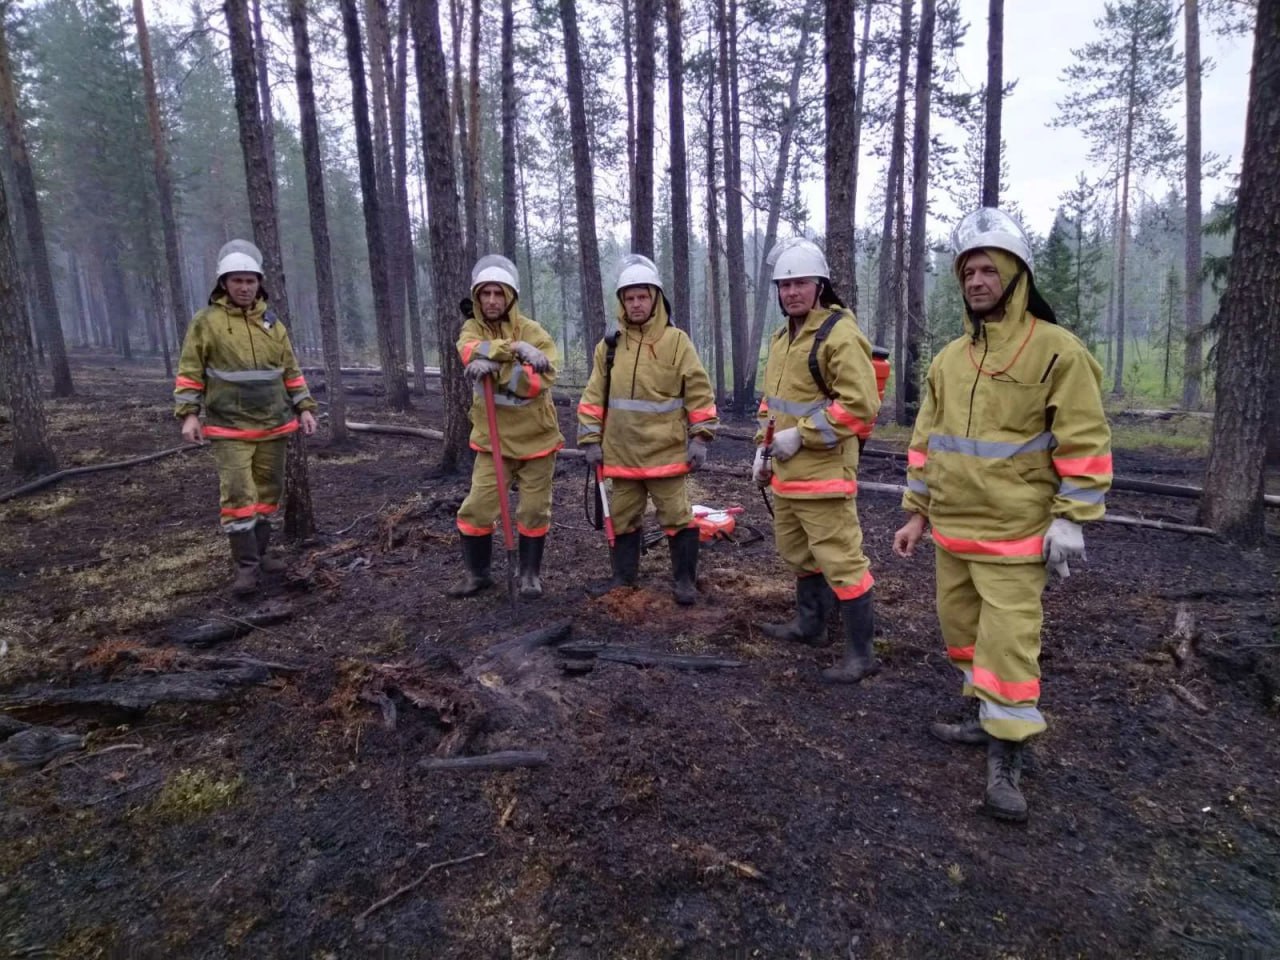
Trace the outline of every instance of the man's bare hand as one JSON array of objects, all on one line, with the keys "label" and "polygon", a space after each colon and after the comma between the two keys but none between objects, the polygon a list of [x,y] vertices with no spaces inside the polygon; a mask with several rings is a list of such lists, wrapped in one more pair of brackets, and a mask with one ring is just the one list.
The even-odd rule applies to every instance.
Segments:
[{"label": "man's bare hand", "polygon": [[307,410],[300,413],[299,419],[302,430],[305,436],[310,436],[314,435],[317,429],[317,421],[312,411]]},{"label": "man's bare hand", "polygon": [[895,532],[893,543],[894,552],[901,557],[912,557],[916,547],[923,535],[927,522],[925,517],[920,514],[913,513],[905,525]]},{"label": "man's bare hand", "polygon": [[183,418],[181,430],[183,438],[186,442],[194,444],[201,444],[205,443],[203,428],[197,414],[189,414]]}]

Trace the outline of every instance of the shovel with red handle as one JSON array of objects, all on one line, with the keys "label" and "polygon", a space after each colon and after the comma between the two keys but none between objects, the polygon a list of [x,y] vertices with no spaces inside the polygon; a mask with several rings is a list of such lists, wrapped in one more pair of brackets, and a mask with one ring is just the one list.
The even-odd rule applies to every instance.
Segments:
[{"label": "shovel with red handle", "polygon": [[[771,473],[772,446],[776,425],[776,416],[772,415],[768,419],[763,438],[763,454],[762,459],[763,467],[766,473]],[[762,498],[771,517],[775,514],[768,495],[766,487],[760,486]]]},{"label": "shovel with red handle", "polygon": [[603,470],[603,464],[596,464],[594,469],[596,482],[602,510],[604,530],[610,550],[616,546],[616,538]]},{"label": "shovel with red handle", "polygon": [[485,376],[482,380],[491,449],[499,497],[502,526],[507,555],[506,568],[509,603],[514,611],[517,602],[516,581],[516,546],[511,517],[508,485],[498,429],[492,376]]}]

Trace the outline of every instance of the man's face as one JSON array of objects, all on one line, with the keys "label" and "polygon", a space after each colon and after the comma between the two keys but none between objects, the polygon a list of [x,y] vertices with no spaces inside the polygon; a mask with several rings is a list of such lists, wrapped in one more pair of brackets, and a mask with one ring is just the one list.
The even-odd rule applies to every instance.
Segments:
[{"label": "man's face", "polygon": [[654,294],[652,288],[648,286],[632,286],[624,289],[622,295],[624,310],[628,322],[634,324],[641,325],[649,319],[654,307]]},{"label": "man's face", "polygon": [[507,309],[505,290],[501,284],[494,282],[481,285],[476,295],[480,305],[481,311],[485,319],[491,321],[499,319]]},{"label": "man's face", "polygon": [[789,278],[778,281],[778,294],[785,313],[790,317],[798,319],[806,316],[816,303],[819,290],[819,283],[812,278]]},{"label": "man's face", "polygon": [[989,255],[982,251],[978,251],[969,255],[964,262],[961,273],[961,284],[964,298],[970,309],[978,313],[991,308],[998,302],[1004,291],[1003,285],[996,265]]},{"label": "man's face", "polygon": [[256,273],[248,272],[234,272],[224,276],[223,283],[233,304],[242,308],[247,308],[253,304],[261,286],[259,277]]}]

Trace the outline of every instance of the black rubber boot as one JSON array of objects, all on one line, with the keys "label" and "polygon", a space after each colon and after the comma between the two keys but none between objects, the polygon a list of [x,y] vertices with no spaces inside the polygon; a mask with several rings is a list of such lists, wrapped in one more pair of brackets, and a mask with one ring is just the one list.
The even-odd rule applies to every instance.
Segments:
[{"label": "black rubber boot", "polygon": [[638,529],[627,533],[615,535],[615,544],[611,552],[612,576],[609,580],[597,582],[588,586],[587,591],[590,596],[598,598],[615,589],[622,587],[635,588],[638,577],[642,544],[642,530]]},{"label": "black rubber boot", "polygon": [[540,570],[546,536],[535,537],[522,535],[519,540],[519,596],[524,599],[536,599],[542,596],[543,590],[540,579]]},{"label": "black rubber boot", "polygon": [[266,573],[280,573],[286,570],[285,562],[268,554],[272,531],[269,522],[260,519],[254,529],[258,548],[260,570]]},{"label": "black rubber boot", "polygon": [[978,719],[973,719],[956,723],[946,723],[938,722],[931,724],[930,731],[936,738],[948,743],[971,745],[986,745],[990,739],[989,735],[984,731]]},{"label": "black rubber boot", "polygon": [[492,535],[487,534],[479,536],[460,535],[465,571],[463,578],[445,592],[447,596],[455,598],[469,597],[493,585],[490,573],[492,546]]},{"label": "black rubber boot", "polygon": [[249,596],[258,590],[258,579],[260,563],[258,541],[253,529],[231,532],[228,536],[231,554],[235,564],[236,574],[231,589],[234,596]]},{"label": "black rubber boot", "polygon": [[1028,815],[1026,801],[1020,789],[1024,742],[999,740],[991,736],[987,749],[987,781],[983,811],[996,819],[1014,822],[1024,822]]},{"label": "black rubber boot", "polygon": [[700,544],[699,530],[692,528],[686,528],[667,538],[670,548],[674,585],[674,597],[677,604],[687,606],[695,604],[697,599],[697,562]]},{"label": "black rubber boot", "polygon": [[796,615],[793,620],[778,624],[766,623],[759,624],[760,631],[774,639],[818,646],[826,643],[826,615],[834,601],[834,595],[821,574],[796,578]]},{"label": "black rubber boot", "polygon": [[872,592],[868,591],[855,599],[840,602],[840,607],[844,639],[843,655],[839,663],[832,667],[822,671],[822,679],[829,683],[856,683],[867,677],[879,672],[880,667],[874,656],[874,622]]}]

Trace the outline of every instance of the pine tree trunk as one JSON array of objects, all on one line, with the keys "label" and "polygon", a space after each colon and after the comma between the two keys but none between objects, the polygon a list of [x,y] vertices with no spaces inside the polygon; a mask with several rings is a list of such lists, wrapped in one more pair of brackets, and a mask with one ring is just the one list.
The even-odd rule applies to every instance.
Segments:
[{"label": "pine tree trunk", "polygon": [[1259,546],[1265,541],[1264,466],[1269,418],[1277,413],[1266,404],[1280,369],[1280,315],[1274,307],[1280,300],[1280,190],[1280,156],[1275,149],[1280,140],[1280,0],[1259,0],[1239,193],[1228,283],[1219,310],[1219,334],[1216,348],[1215,415],[1199,520],[1241,546]]},{"label": "pine tree trunk", "polygon": [[864,111],[867,67],[873,3],[866,2],[864,8],[860,49],[863,53],[858,62],[858,77],[853,112],[852,165],[850,187],[850,202],[851,214],[850,229],[853,242],[850,264],[852,271],[847,289],[848,305],[856,313],[859,307],[859,286],[857,276],[857,259],[856,238],[858,181],[860,166],[861,139]]},{"label": "pine tree trunk", "polygon": [[[900,218],[899,202],[904,176],[905,128],[906,97],[909,68],[912,0],[901,0],[898,46],[899,58],[898,82],[891,137],[889,165],[886,176],[885,211],[881,237],[876,310],[875,341],[884,344],[889,330],[898,331],[900,295],[894,284],[895,264],[894,250],[900,245],[895,238],[895,224]],[[901,353],[899,345],[899,367],[901,363]]]},{"label": "pine tree trunk", "polygon": [[719,254],[720,244],[717,197],[715,120],[716,112],[716,80],[718,73],[714,62],[715,52],[709,41],[708,47],[713,60],[708,69],[707,118],[705,149],[707,195],[706,199],[709,271],[708,294],[712,333],[714,374],[717,403],[721,402],[725,394],[723,324],[720,294],[721,286],[719,266]]},{"label": "pine tree trunk", "polygon": [[[636,218],[632,225],[632,251],[652,258],[654,254],[654,123],[655,97],[655,42],[656,0],[636,0],[636,63],[637,107],[635,200]],[[678,304],[677,309],[684,310],[684,304]]]},{"label": "pine tree trunk", "polygon": [[1003,14],[1004,0],[989,0],[988,18],[987,63],[983,173],[981,206],[994,208],[999,206],[1002,134],[1001,129],[1003,93]]},{"label": "pine tree trunk", "polygon": [[[266,141],[257,93],[254,49],[246,0],[225,0],[224,6],[228,27],[236,110],[255,242],[263,254],[264,285],[271,299],[272,309],[288,329],[291,319],[280,246],[278,221]],[[293,541],[305,539],[314,533],[315,523],[303,436],[300,430],[290,438],[284,490],[286,536]]]},{"label": "pine tree trunk", "polygon": [[633,224],[638,221],[638,192],[636,182],[636,100],[635,93],[634,44],[635,32],[633,28],[632,0],[620,0],[620,6],[624,68],[624,79],[626,110],[626,150],[628,185],[629,222]]},{"label": "pine tree trunk", "polygon": [[12,413],[13,437],[13,469],[23,475],[48,473],[57,470],[56,456],[50,443],[42,396],[29,334],[29,324],[16,249],[10,223],[7,199],[2,182],[0,182],[0,381],[3,381],[5,397]]},{"label": "pine tree trunk", "polygon": [[1184,365],[1182,405],[1186,410],[1199,407],[1201,387],[1203,295],[1201,272],[1202,268],[1201,149],[1201,91],[1202,69],[1200,58],[1198,0],[1184,0],[1185,39],[1186,127],[1186,195],[1184,319]]},{"label": "pine tree trunk", "polygon": [[252,19],[254,62],[259,94],[259,109],[269,185],[278,207],[278,197],[276,193],[276,158],[274,140],[274,121],[270,91],[270,82],[267,67],[262,25],[261,8],[261,0],[252,0]]},{"label": "pine tree trunk", "polygon": [[166,136],[161,116],[143,0],[133,0],[133,6],[139,53],[142,65],[148,124],[152,142],[153,161],[168,278],[169,296],[177,344],[184,340],[189,308],[182,270],[182,265]]},{"label": "pine tree trunk", "polygon": [[923,0],[917,42],[913,144],[912,200],[907,285],[906,333],[902,364],[897,382],[897,389],[901,398],[904,424],[914,424],[919,402],[919,370],[920,338],[927,328],[925,300],[926,232],[928,197],[930,110],[933,67],[933,45],[936,0]]},{"label": "pine tree trunk", "polygon": [[575,0],[558,0],[564,34],[572,152],[574,167],[575,193],[580,263],[581,309],[585,324],[584,347],[588,369],[595,346],[605,333],[604,313],[602,309],[602,284],[595,224],[593,174],[585,102],[585,90]]},{"label": "pine tree trunk", "polygon": [[375,179],[378,186],[378,206],[386,260],[387,301],[390,328],[395,342],[397,356],[403,360],[409,354],[406,346],[404,308],[405,284],[400,229],[400,206],[394,181],[391,136],[388,120],[394,74],[391,67],[390,34],[385,0],[365,0],[365,12],[368,35],[369,93],[374,135],[374,163]]},{"label": "pine tree trunk", "polygon": [[[429,225],[433,283],[444,409],[444,438],[440,469],[449,472],[456,470],[466,450],[470,430],[469,411],[472,396],[455,346],[461,329],[461,317],[457,309],[457,299],[469,289],[467,270],[457,240],[459,235],[458,200],[451,137],[438,135],[424,137],[424,164],[430,207]],[[412,3],[411,12],[421,128],[425,131],[446,131],[450,129],[447,70],[439,28],[438,0],[407,0]]]},{"label": "pine tree trunk", "polygon": [[[396,226],[396,240],[392,258],[398,265],[398,275],[406,302],[412,365],[416,389],[425,398],[427,389],[424,361],[425,354],[417,271],[416,245],[413,231],[408,192],[407,140],[408,4],[407,0],[400,7],[397,27],[395,64],[389,73],[394,79],[389,108],[393,156],[394,222]],[[401,287],[392,287],[393,297],[400,297]]]},{"label": "pine tree trunk", "polygon": [[341,353],[325,196],[321,149],[316,112],[307,17],[306,0],[289,0],[289,15],[295,54],[295,79],[298,96],[300,125],[314,263],[321,338],[325,369],[326,398],[328,403],[330,435],[336,444],[345,444],[348,439],[345,416],[346,403],[341,370]]},{"label": "pine tree trunk", "polygon": [[340,0],[349,73],[351,80],[357,150],[366,238],[380,356],[388,405],[396,411],[409,409],[408,385],[403,362],[397,348],[397,339],[393,327],[384,233],[383,229],[365,78],[358,16],[354,0]]},{"label": "pine tree trunk", "polygon": [[481,138],[480,119],[480,63],[481,23],[480,0],[471,0],[470,15],[471,19],[469,55],[470,59],[468,104],[469,148],[467,155],[468,176],[473,184],[473,201],[478,232],[477,252],[489,252],[488,218],[485,212],[484,190],[485,186],[480,167]]},{"label": "pine tree trunk", "polygon": [[[837,291],[853,291],[851,298],[856,303],[856,276],[854,222],[854,203],[856,156],[855,110],[848,109],[857,96],[854,77],[856,65],[854,4],[848,0],[825,0],[824,45],[826,87],[824,106],[826,126],[825,161],[826,254],[833,284]],[[760,291],[757,287],[757,316],[759,320]],[[771,238],[766,243],[766,251],[772,247]],[[762,269],[761,287],[765,279]]]},{"label": "pine tree trunk", "polygon": [[1129,219],[1130,188],[1134,145],[1135,115],[1137,108],[1136,78],[1138,67],[1138,40],[1135,32],[1130,44],[1129,57],[1129,85],[1126,107],[1126,121],[1122,139],[1120,198],[1120,211],[1118,233],[1115,327],[1114,381],[1112,396],[1118,398],[1124,397],[1124,375],[1126,320],[1126,283]]},{"label": "pine tree trunk", "polygon": [[[515,138],[515,150],[518,160],[517,169],[520,207],[522,216],[525,256],[525,275],[529,278],[527,296],[529,311],[529,316],[536,319],[537,315],[536,302],[536,277],[532,261],[531,233],[528,216],[528,205],[524,173],[523,152],[521,148],[521,136],[518,110],[513,119]],[[560,179],[557,177],[557,191],[560,192]],[[563,326],[567,329],[567,319]]]},{"label": "pine tree trunk", "polygon": [[692,305],[690,301],[690,229],[689,192],[684,120],[684,73],[681,0],[666,0],[669,135],[670,142],[671,220],[673,272],[672,285],[677,327],[687,333],[691,332]]},{"label": "pine tree trunk", "polygon": [[746,278],[741,183],[738,128],[738,105],[736,93],[736,1],[717,0],[716,16],[720,53],[719,63],[724,183],[730,338],[732,346],[733,392],[732,408],[738,412],[745,411],[752,398],[747,395],[746,374],[748,363],[756,364],[758,359],[747,356],[747,317],[745,283]]},{"label": "pine tree trunk", "polygon": [[37,329],[42,339],[48,345],[54,397],[68,397],[74,393],[49,258],[35,180],[26,143],[25,128],[18,112],[17,93],[4,24],[0,17],[0,109],[3,113],[9,155],[14,171],[14,178],[35,279],[35,300],[38,310]]},{"label": "pine tree trunk", "polygon": [[464,93],[462,59],[463,13],[463,0],[451,0],[450,7],[453,62],[453,111],[457,126],[459,164],[462,176],[463,205],[466,228],[463,245],[464,256],[468,269],[479,257],[479,248],[478,206],[475,195],[476,186],[470,176],[470,142]]},{"label": "pine tree trunk", "polygon": [[[517,102],[515,88],[514,49],[514,21],[513,0],[501,0],[501,112],[502,134],[502,226],[503,230],[502,249],[504,255],[514,263],[517,259],[517,196],[516,173],[516,116]],[[532,267],[530,263],[528,270],[529,281],[532,286]]]}]

